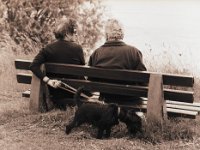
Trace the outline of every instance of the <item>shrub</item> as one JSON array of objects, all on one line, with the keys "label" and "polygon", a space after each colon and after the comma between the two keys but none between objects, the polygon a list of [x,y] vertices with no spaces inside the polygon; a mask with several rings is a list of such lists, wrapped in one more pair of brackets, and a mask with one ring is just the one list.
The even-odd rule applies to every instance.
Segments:
[{"label": "shrub", "polygon": [[54,39],[52,32],[55,25],[56,20],[64,16],[68,17],[72,17],[76,19],[80,25],[78,30],[79,34],[77,41],[86,48],[90,50],[94,46],[96,42],[102,36],[101,32],[103,21],[103,13],[102,15],[103,7],[99,0],[47,0],[49,1],[35,0],[28,1],[24,0],[2,0],[8,9],[6,11],[7,15],[6,19],[7,23],[7,28],[9,31],[10,35],[16,43],[22,47],[24,52],[27,53],[39,50],[43,46],[50,42]]}]

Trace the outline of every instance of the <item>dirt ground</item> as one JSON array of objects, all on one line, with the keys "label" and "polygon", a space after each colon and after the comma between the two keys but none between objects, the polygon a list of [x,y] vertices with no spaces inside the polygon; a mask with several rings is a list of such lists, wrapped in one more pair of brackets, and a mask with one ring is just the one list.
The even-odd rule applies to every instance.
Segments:
[{"label": "dirt ground", "polygon": [[120,124],[119,127],[114,127],[111,137],[112,138],[100,140],[95,139],[96,129],[88,125],[84,125],[72,131],[72,133],[68,135],[65,134],[64,129],[66,122],[71,119],[73,115],[73,110],[69,110],[69,108],[67,112],[62,112],[58,110],[54,110],[50,112],[46,113],[40,113],[36,114],[30,113],[28,109],[29,99],[21,98],[21,92],[15,92],[1,91],[0,94],[0,150],[47,150],[61,150],[65,149],[76,150],[130,150],[132,149],[137,150],[148,150],[152,149],[171,150],[173,149],[180,150],[186,149],[191,150],[196,150],[200,149],[200,137],[194,137],[194,139],[189,141],[184,141],[180,140],[165,142],[153,145],[152,143],[147,143],[136,138],[132,137],[128,135],[125,127]]},{"label": "dirt ground", "polygon": [[[123,137],[114,130],[114,137],[104,140],[96,140],[95,137],[96,130],[90,126],[85,125],[75,130],[70,134],[66,135],[64,131],[64,127],[66,123],[64,120],[66,121],[72,117],[69,116],[73,116],[73,110],[69,110],[66,112],[62,112],[58,110],[54,110],[48,113],[38,114],[33,114],[28,111],[28,106],[29,100],[21,98],[20,93],[10,92],[0,92],[0,115],[1,113],[0,122],[0,146],[1,150],[32,149],[36,150],[47,149],[51,150],[69,149],[73,149],[77,150],[82,149],[82,150],[87,149],[131,149],[133,146],[141,149],[141,146],[137,146],[137,140],[130,140],[128,136]],[[12,108],[14,102],[20,108]],[[127,143],[125,145],[119,143]],[[12,107],[9,110],[9,105]]]}]

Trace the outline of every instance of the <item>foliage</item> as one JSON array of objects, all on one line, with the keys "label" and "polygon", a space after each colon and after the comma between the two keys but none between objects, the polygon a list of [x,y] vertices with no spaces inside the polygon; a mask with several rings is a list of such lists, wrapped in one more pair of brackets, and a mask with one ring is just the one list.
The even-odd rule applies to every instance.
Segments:
[{"label": "foliage", "polygon": [[7,28],[10,32],[10,36],[14,39],[15,42],[24,48],[24,52],[27,53],[39,50],[43,46],[50,42],[54,39],[53,32],[56,20],[64,16],[68,17],[72,17],[76,19],[79,25],[78,33],[78,42],[86,48],[91,49],[99,38],[101,38],[101,32],[103,21],[103,13],[102,15],[103,7],[99,0],[50,0],[46,1],[38,0],[2,0],[7,8],[7,15],[6,19],[7,23]]},{"label": "foliage", "polygon": [[0,32],[2,32],[4,28],[4,22],[3,18],[4,16],[4,12],[6,9],[6,8],[3,4],[1,0],[0,1]]}]

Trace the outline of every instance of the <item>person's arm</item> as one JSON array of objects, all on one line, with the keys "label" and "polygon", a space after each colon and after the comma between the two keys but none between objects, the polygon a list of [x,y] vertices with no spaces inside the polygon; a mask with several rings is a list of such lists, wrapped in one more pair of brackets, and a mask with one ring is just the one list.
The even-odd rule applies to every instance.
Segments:
[{"label": "person's arm", "polygon": [[88,66],[92,66],[92,60],[91,56],[89,57]]},{"label": "person's arm", "polygon": [[[92,67],[96,67],[94,65],[94,61],[95,53],[94,51],[93,54],[89,57],[88,66]],[[100,79],[89,77],[88,76],[88,80],[93,81],[98,81]]]},{"label": "person's arm", "polygon": [[95,62],[96,50],[90,55],[88,63],[88,66],[92,66],[95,67],[95,63],[94,65]]},{"label": "person's arm", "polygon": [[143,57],[141,52],[139,51],[138,50],[137,57],[137,63],[136,70],[145,71],[147,70],[146,67],[143,62]]},{"label": "person's arm", "polygon": [[47,61],[46,60],[47,55],[44,48],[43,48],[35,57],[33,61],[30,65],[30,69],[38,78],[42,80],[45,76],[45,74],[41,71],[40,66]]},{"label": "person's arm", "polygon": [[[143,59],[142,54],[139,50],[137,53],[137,63],[136,70],[143,71],[147,71],[147,70],[143,62]],[[145,83],[138,82],[135,84],[142,86],[146,86],[149,84]]]},{"label": "person's arm", "polygon": [[85,60],[83,50],[80,46],[80,63],[81,65],[85,65]]},{"label": "person's arm", "polygon": [[58,88],[60,86],[61,82],[61,81],[50,79],[41,71],[40,66],[44,63],[46,62],[47,58],[47,53],[45,49],[43,48],[35,57],[33,61],[30,66],[30,69],[37,77],[50,86],[54,88]]}]

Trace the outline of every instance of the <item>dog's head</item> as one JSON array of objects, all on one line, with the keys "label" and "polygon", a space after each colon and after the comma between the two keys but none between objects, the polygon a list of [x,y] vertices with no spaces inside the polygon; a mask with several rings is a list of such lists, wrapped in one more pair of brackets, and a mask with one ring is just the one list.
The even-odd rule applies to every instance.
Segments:
[{"label": "dog's head", "polygon": [[118,117],[120,120],[120,121],[124,122],[129,118],[128,115],[128,109],[121,107],[120,110]]},{"label": "dog's head", "polygon": [[131,133],[135,134],[137,131],[141,131],[142,124],[142,120],[141,117],[139,117],[133,109],[122,108],[120,109],[119,120],[125,123],[130,133]]},{"label": "dog's head", "polygon": [[140,117],[136,114],[135,110],[132,109],[122,108],[121,107],[119,115],[119,119],[123,122],[130,122],[128,121],[133,122],[138,122],[142,120],[141,117]]}]

